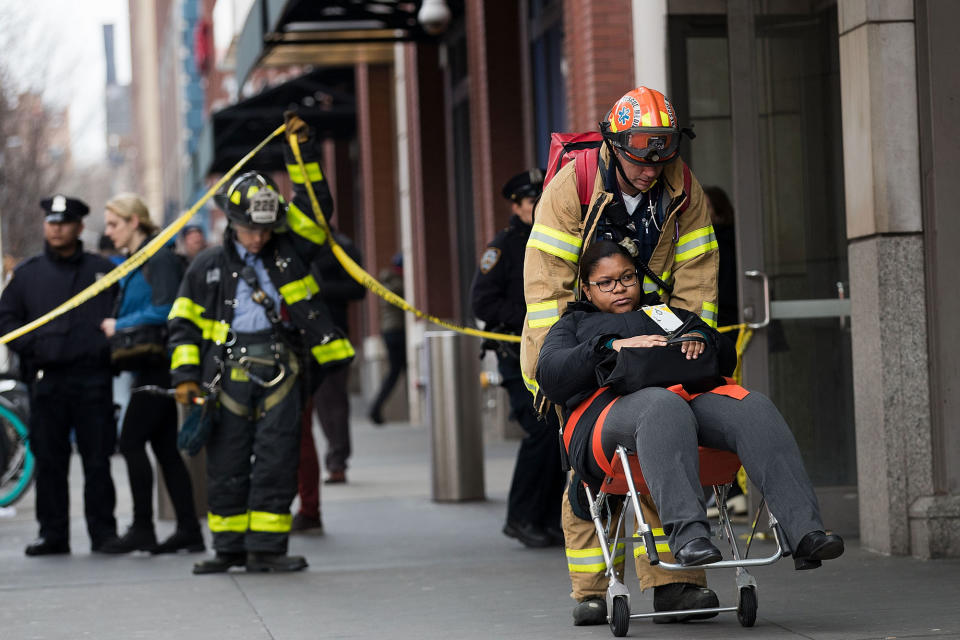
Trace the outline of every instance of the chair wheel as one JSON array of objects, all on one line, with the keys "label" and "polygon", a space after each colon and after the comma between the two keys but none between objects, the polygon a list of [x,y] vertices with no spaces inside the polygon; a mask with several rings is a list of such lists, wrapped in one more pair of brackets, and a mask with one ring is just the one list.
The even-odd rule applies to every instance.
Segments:
[{"label": "chair wheel", "polygon": [[630,622],[630,612],[626,596],[618,596],[613,599],[613,608],[609,623],[611,631],[615,637],[622,637],[626,635],[628,631]]},{"label": "chair wheel", "polygon": [[748,586],[740,589],[739,594],[739,599],[737,611],[737,616],[740,623],[743,627],[751,627],[755,625],[758,604],[756,590],[755,586]]}]

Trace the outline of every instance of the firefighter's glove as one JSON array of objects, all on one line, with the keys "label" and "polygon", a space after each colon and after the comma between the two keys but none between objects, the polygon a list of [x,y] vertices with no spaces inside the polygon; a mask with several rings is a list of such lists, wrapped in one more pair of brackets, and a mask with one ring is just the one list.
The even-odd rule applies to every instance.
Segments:
[{"label": "firefighter's glove", "polygon": [[309,138],[309,127],[304,120],[299,117],[295,112],[289,110],[284,112],[284,119],[286,127],[286,136],[296,135],[298,143],[302,144],[307,142]]},{"label": "firefighter's glove", "polygon": [[191,406],[196,398],[201,396],[201,389],[197,382],[193,381],[185,381],[177,384],[175,391],[175,398],[178,403]]}]

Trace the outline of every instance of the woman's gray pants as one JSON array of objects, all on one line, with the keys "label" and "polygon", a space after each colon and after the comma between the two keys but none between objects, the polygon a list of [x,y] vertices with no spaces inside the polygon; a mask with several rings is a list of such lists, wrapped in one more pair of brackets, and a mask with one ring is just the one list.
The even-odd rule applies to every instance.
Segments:
[{"label": "woman's gray pants", "polygon": [[739,457],[748,476],[766,498],[770,510],[782,525],[790,544],[794,549],[803,536],[814,530],[823,530],[818,503],[794,438],[786,422],[771,401],[761,393],[751,392],[742,400],[706,392],[689,403],[679,396],[663,388],[650,387],[622,397],[612,407],[604,422],[601,443],[609,461],[619,443],[637,453],[643,475],[657,508],[672,550],[676,551],[692,539],[710,536],[699,474],[698,445],[735,452]]}]

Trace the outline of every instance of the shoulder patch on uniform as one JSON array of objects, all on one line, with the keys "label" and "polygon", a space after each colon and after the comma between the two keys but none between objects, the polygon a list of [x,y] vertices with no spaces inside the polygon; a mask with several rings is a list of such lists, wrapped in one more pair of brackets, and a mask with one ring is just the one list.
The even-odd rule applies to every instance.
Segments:
[{"label": "shoulder patch on uniform", "polygon": [[500,249],[493,247],[489,247],[482,256],[480,262],[480,267],[481,273],[486,274],[496,265],[499,260],[501,253]]}]

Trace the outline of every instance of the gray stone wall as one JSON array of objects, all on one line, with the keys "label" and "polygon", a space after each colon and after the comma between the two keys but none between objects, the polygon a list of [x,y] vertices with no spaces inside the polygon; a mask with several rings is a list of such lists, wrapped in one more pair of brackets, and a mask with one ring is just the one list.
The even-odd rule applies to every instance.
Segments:
[{"label": "gray stone wall", "polygon": [[931,304],[925,272],[932,247],[925,247],[919,135],[922,128],[919,113],[917,48],[929,45],[929,40],[918,40],[913,0],[838,0],[846,210],[851,284],[853,360],[861,540],[865,548],[889,554],[909,554],[922,558],[960,555],[960,496],[944,494],[939,466],[951,460],[931,415],[931,367],[928,314],[941,313],[936,298]]},{"label": "gray stone wall", "polygon": [[932,493],[932,471],[924,290],[918,286],[917,267],[923,263],[923,244],[921,235],[876,236],[852,242],[849,248],[852,315],[852,334],[861,542],[865,548],[889,554],[911,554],[910,508],[916,501]]}]

